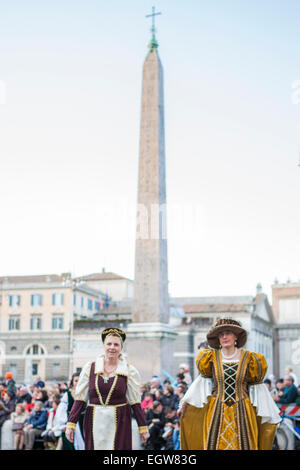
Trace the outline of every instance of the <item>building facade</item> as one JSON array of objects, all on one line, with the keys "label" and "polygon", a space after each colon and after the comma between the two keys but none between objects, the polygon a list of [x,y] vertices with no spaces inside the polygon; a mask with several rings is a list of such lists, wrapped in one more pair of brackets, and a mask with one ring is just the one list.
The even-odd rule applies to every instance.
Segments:
[{"label": "building facade", "polygon": [[[103,350],[100,333],[103,328],[118,326],[126,331],[132,321],[132,297],[122,301],[125,286],[119,280],[126,279],[113,273],[101,273],[90,275],[100,279],[103,291],[97,290],[94,281],[88,283],[85,276],[73,280],[69,273],[58,275],[20,276],[0,278],[0,378],[10,369],[18,382],[30,382],[35,375],[39,375],[44,381],[68,380],[73,372],[81,369],[86,362],[94,359]],[[284,377],[286,366],[291,366],[300,378],[300,284],[287,283],[272,285],[273,306],[269,304],[268,299],[259,285],[255,296],[171,298],[169,302],[170,324],[177,334],[172,355],[172,368],[165,371],[174,378],[181,363],[189,364],[192,376],[196,377],[195,358],[199,349],[206,346],[206,334],[213,323],[218,319],[225,316],[239,320],[248,332],[247,349],[264,354],[269,365],[267,375],[273,374],[277,377]],[[128,359],[134,363],[136,355],[131,352]],[[108,296],[107,291],[116,295],[116,299]],[[150,351],[145,351],[144,361],[146,361]],[[105,286],[106,281],[109,286],[109,291]],[[125,354],[127,346],[125,342]]]},{"label": "building facade", "polygon": [[274,327],[274,319],[271,308],[266,295],[261,292],[259,287],[255,296],[231,296],[188,298],[176,298],[177,303],[181,303],[186,315],[180,326],[177,327],[178,339],[176,343],[176,350],[174,359],[177,364],[181,362],[189,364],[193,377],[197,375],[195,364],[195,360],[200,348],[207,347],[206,338],[207,332],[214,323],[219,319],[225,317],[229,317],[241,322],[242,326],[248,331],[248,338],[245,348],[264,354],[268,363],[268,368],[267,375],[274,374],[274,351],[273,347]]},{"label": "building facade", "polygon": [[59,275],[15,276],[0,279],[0,376],[4,376],[5,372],[9,370],[13,373],[16,380],[30,382],[36,374],[46,381],[67,379],[73,369],[72,348],[73,328],[74,318],[88,318],[99,312],[103,303],[101,293],[81,283],[73,281],[70,272]]},{"label": "building facade", "polygon": [[278,377],[284,377],[285,373],[287,367],[291,367],[299,380],[300,378],[300,282],[288,282],[281,284],[277,282],[272,285],[272,307],[276,323],[275,330],[276,363],[275,374]]}]

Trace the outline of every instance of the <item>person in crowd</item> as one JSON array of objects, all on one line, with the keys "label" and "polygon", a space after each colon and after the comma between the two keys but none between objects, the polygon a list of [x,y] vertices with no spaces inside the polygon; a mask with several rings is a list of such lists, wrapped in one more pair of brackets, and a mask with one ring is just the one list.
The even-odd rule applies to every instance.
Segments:
[{"label": "person in crowd", "polygon": [[74,441],[70,442],[66,437],[65,432],[69,414],[71,410],[75,400],[75,392],[78,382],[80,374],[76,372],[72,376],[70,382],[69,388],[63,395],[59,405],[57,409],[56,416],[57,422],[59,423],[60,429],[62,433],[59,439],[59,445],[61,446],[61,450],[84,450],[83,428],[84,414],[85,409],[82,410],[79,420],[76,425],[74,435]]},{"label": "person in crowd", "polygon": [[174,388],[170,385],[165,385],[163,391],[164,392],[162,397],[161,400],[160,400],[164,408],[168,408],[177,409],[178,407],[179,401],[179,397],[174,392]]},{"label": "person in crowd", "polygon": [[44,445],[45,449],[51,450],[55,450],[58,442],[58,440],[62,433],[60,427],[60,423],[57,417],[57,409],[60,402],[59,398],[54,397],[52,401],[52,406],[48,413],[48,417],[46,429],[41,435],[44,439]]},{"label": "person in crowd", "polygon": [[15,411],[15,401],[14,394],[11,392],[7,390],[4,395],[3,400],[3,401],[5,408],[4,407],[6,414],[6,419],[9,419],[11,414],[11,413]]},{"label": "person in crowd", "polygon": [[144,395],[144,399],[141,402],[141,406],[144,412],[147,413],[148,410],[152,408],[153,402],[153,397],[151,393],[150,392],[146,392]]},{"label": "person in crowd", "polygon": [[3,398],[6,391],[6,389],[5,382],[1,382],[0,385],[0,399]]},{"label": "person in crowd", "polygon": [[262,382],[266,385],[266,386],[271,393],[271,385],[272,387],[271,380],[267,378]]},{"label": "person in crowd", "polygon": [[156,396],[155,394],[157,390],[161,391],[162,393],[163,389],[162,386],[158,377],[156,376],[155,376],[151,379],[150,386],[150,392],[152,393],[154,401]]},{"label": "person in crowd", "polygon": [[278,393],[278,396],[274,396],[274,400],[279,404],[288,404],[293,403],[295,402],[298,395],[298,391],[296,386],[294,384],[294,380],[292,376],[288,375],[286,375],[284,381],[284,385],[283,390]]},{"label": "person in crowd", "polygon": [[35,402],[32,401],[31,403],[25,404],[25,410],[28,414],[29,415],[31,414],[34,408],[34,406]]},{"label": "person in crowd", "polygon": [[186,388],[184,387],[177,386],[175,389],[175,393],[178,397],[178,403],[181,401],[184,396],[186,392]]},{"label": "person in crowd", "polygon": [[57,391],[56,389],[51,389],[47,392],[48,394],[48,401],[47,406],[50,408],[52,408],[52,404],[53,400],[58,400],[60,401],[61,396]]},{"label": "person in crowd", "polygon": [[6,420],[6,414],[4,402],[1,399],[0,404],[0,443],[1,445],[1,440],[2,426]]},{"label": "person in crowd", "polygon": [[174,408],[169,407],[165,407],[164,410],[166,421],[163,434],[162,436],[165,441],[164,450],[174,450],[174,446],[176,441],[178,439],[178,435],[174,443],[173,434],[176,428],[177,429],[178,429],[179,419],[178,420],[176,409]]},{"label": "person in crowd", "polygon": [[187,383],[185,382],[185,378],[183,373],[178,373],[176,376],[176,380],[174,384],[174,385],[176,388],[179,384],[183,384],[187,386]]},{"label": "person in crowd", "polygon": [[146,450],[160,450],[165,443],[164,438],[163,440],[162,435],[166,420],[163,410],[163,407],[160,401],[154,401],[153,405],[151,409],[147,411],[146,418],[146,423],[148,427],[149,431],[149,436],[148,440],[146,444]]},{"label": "person in crowd", "polygon": [[85,450],[131,450],[132,446],[131,417],[132,412],[137,422],[140,437],[142,444],[148,439],[148,431],[145,420],[145,415],[141,407],[140,394],[140,374],[132,364],[128,364],[127,360],[122,353],[123,345],[126,338],[126,332],[117,328],[107,328],[101,335],[104,348],[104,352],[95,361],[91,361],[86,364],[81,372],[76,390],[75,400],[68,418],[66,436],[72,443],[74,436],[74,431],[85,403],[89,401],[85,414],[84,427]]},{"label": "person in crowd", "polygon": [[149,392],[150,390],[150,385],[148,383],[145,383],[141,384],[140,390],[141,396],[141,401],[143,401],[145,397],[145,394]]},{"label": "person in crowd", "polygon": [[287,366],[285,372],[285,373],[287,376],[291,376],[293,378],[294,382],[293,382],[296,387],[298,387],[298,379],[291,366]]},{"label": "person in crowd", "polygon": [[61,394],[65,393],[68,389],[68,385],[67,382],[63,382],[60,387]]},{"label": "person in crowd", "polygon": [[34,402],[38,400],[37,399],[38,392],[42,389],[39,386],[35,385],[31,388],[32,392],[30,392],[32,396],[32,403],[36,403]]},{"label": "person in crowd", "polygon": [[272,393],[272,396],[275,401],[276,401],[276,397],[279,397],[279,393],[283,390],[284,386],[284,379],[282,378],[280,378],[275,381],[275,388]]},{"label": "person in crowd", "polygon": [[61,397],[63,396],[63,394],[60,389],[60,387],[58,383],[57,382],[54,386],[55,394]]},{"label": "person in crowd", "polygon": [[171,380],[168,378],[166,378],[163,382],[163,387],[166,385],[171,385]]},{"label": "person in crowd", "polygon": [[12,414],[11,412],[12,429],[14,437],[14,450],[22,450],[24,445],[24,427],[26,423],[28,418],[28,414],[26,413],[25,406],[21,403],[17,403],[16,406],[15,410]]},{"label": "person in crowd", "polygon": [[163,396],[163,390],[159,389],[155,389],[155,390],[152,396],[153,396],[153,401],[160,401],[161,403]]},{"label": "person in crowd", "polygon": [[300,386],[299,384],[297,389],[298,391],[298,395],[295,402],[297,406],[300,406]]},{"label": "person in crowd", "polygon": [[188,364],[182,363],[184,364],[180,364],[179,369],[179,374],[183,375],[184,376],[182,380],[189,386],[192,382],[192,379],[190,373],[190,368]]},{"label": "person in crowd", "polygon": [[34,408],[31,414],[28,418],[27,422],[24,428],[25,437],[25,450],[32,450],[33,448],[36,437],[39,437],[46,428],[47,424],[47,411],[43,407],[43,402],[35,401]]},{"label": "person in crowd", "polygon": [[271,450],[278,424],[281,420],[278,409],[266,387],[262,382],[267,370],[267,364],[263,355],[243,348],[247,341],[247,332],[238,321],[231,318],[221,318],[212,326],[207,335],[207,339],[210,349],[200,350],[196,360],[196,364],[200,374],[189,387],[179,406],[181,450]]},{"label": "person in crowd", "polygon": [[16,404],[21,404],[25,403],[27,404],[31,403],[32,399],[32,397],[30,393],[28,392],[26,387],[25,386],[21,386],[17,389],[16,396]]},{"label": "person in crowd", "polygon": [[41,380],[42,379],[38,376],[36,376],[34,380],[33,386],[41,389],[45,387],[45,382]]},{"label": "person in crowd", "polygon": [[44,408],[50,408],[51,406],[49,403],[49,399],[47,391],[44,387],[43,389],[38,390],[36,397],[36,400],[42,402]]},{"label": "person in crowd", "polygon": [[14,397],[16,392],[16,386],[15,381],[13,378],[13,374],[10,372],[6,372],[5,377],[5,381],[6,391],[10,393],[12,397]]}]

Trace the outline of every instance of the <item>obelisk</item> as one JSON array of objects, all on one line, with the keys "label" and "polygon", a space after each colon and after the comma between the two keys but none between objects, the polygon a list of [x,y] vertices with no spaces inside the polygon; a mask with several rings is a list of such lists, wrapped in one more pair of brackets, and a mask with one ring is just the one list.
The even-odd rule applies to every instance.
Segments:
[{"label": "obelisk", "polygon": [[149,51],[146,57],[143,68],[141,117],[140,132],[138,186],[138,203],[136,236],[134,294],[132,309],[132,322],[128,327],[127,355],[131,358],[145,380],[149,380],[154,374],[163,377],[163,371],[173,375],[174,340],[177,334],[169,324],[168,266],[166,223],[166,185],[165,152],[164,105],[163,70],[157,49],[158,45],[155,37],[154,18],[154,10],[151,16],[153,20],[152,31],[152,38],[149,45]]}]

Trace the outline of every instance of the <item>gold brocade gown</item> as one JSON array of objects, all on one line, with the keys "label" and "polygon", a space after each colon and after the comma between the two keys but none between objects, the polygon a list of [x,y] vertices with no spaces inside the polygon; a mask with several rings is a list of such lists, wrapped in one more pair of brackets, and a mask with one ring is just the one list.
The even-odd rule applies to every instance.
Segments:
[{"label": "gold brocade gown", "polygon": [[266,450],[272,448],[277,425],[266,423],[262,424],[261,417],[257,416],[255,407],[251,403],[248,389],[249,385],[261,384],[267,370],[267,366],[264,355],[241,349],[241,361],[222,362],[221,352],[217,350],[204,349],[197,355],[196,363],[200,373],[203,377],[212,379],[212,392],[203,407],[199,408],[188,404],[180,426],[181,450]]}]

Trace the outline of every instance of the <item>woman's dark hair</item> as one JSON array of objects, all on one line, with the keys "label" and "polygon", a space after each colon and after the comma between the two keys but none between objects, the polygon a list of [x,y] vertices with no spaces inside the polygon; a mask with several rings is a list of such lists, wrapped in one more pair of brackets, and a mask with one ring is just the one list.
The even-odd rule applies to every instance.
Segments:
[{"label": "woman's dark hair", "polygon": [[171,386],[173,385],[167,384],[163,387],[172,395],[174,392],[174,388]]},{"label": "woman's dark hair", "polygon": [[157,400],[153,402],[152,407],[153,410],[157,409],[160,404],[161,406],[161,402]]},{"label": "woman's dark hair", "polygon": [[69,389],[70,388],[73,388],[74,384],[74,379],[75,377],[79,377],[80,375],[80,373],[79,372],[75,372],[75,374],[74,372],[71,378],[70,385]]},{"label": "woman's dark hair", "polygon": [[42,389],[37,392],[40,394],[42,394],[42,398],[39,399],[39,401],[46,402],[48,399],[48,394],[46,390],[44,389]]},{"label": "woman's dark hair", "polygon": [[180,380],[184,380],[185,377],[184,374],[180,373],[178,373],[176,377]]}]

